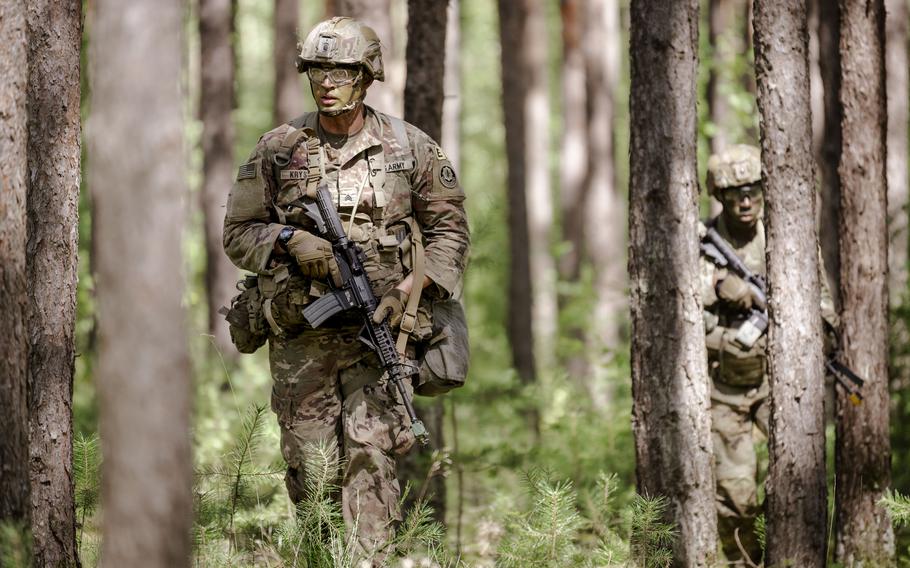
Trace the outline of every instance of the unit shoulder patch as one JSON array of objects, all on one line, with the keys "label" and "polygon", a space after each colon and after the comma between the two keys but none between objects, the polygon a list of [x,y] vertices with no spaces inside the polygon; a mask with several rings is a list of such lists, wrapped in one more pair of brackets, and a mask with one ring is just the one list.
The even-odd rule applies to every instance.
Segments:
[{"label": "unit shoulder patch", "polygon": [[454,169],[450,165],[446,164],[441,167],[439,171],[439,179],[441,184],[445,187],[450,189],[456,187],[457,183],[457,178]]}]

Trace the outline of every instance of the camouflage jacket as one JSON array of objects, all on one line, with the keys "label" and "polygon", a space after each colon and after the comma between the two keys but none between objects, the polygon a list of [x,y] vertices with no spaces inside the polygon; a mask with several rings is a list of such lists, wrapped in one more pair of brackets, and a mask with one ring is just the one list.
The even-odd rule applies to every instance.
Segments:
[{"label": "camouflage jacket", "polygon": [[296,296],[295,303],[304,304],[325,289],[325,283],[305,281],[299,276],[291,258],[274,252],[274,245],[280,231],[286,226],[315,232],[315,225],[293,203],[303,195],[307,176],[315,166],[332,193],[346,229],[354,212],[349,236],[360,244],[366,258],[365,264],[376,294],[380,295],[399,282],[409,270],[407,226],[412,218],[421,230],[425,247],[425,273],[435,283],[424,291],[429,295],[443,298],[458,294],[470,246],[468,225],[463,204],[465,196],[450,162],[439,146],[418,128],[368,108],[365,124],[361,131],[333,145],[321,136],[320,156],[308,157],[306,143],[295,145],[287,165],[275,167],[273,157],[297,127],[307,133],[301,140],[317,134],[318,113],[308,113],[263,135],[246,163],[241,166],[227,202],[223,239],[224,251],[236,266],[263,275],[290,274]]},{"label": "camouflage jacket", "polygon": [[[725,269],[720,269],[704,256],[701,259],[701,292],[704,309],[706,313],[707,339],[709,355],[718,350],[728,351],[740,358],[763,356],[766,343],[764,336],[749,352],[741,352],[734,346],[723,340],[727,329],[735,330],[747,319],[748,315],[733,308],[718,299],[716,292],[716,283],[725,276]],[[707,224],[714,227],[718,232],[731,246],[740,258],[752,272],[763,277],[766,275],[766,263],[765,250],[766,240],[763,222],[759,219],[755,237],[746,243],[738,242],[732,237],[722,215],[709,220]],[[819,250],[819,273],[821,288],[820,308],[822,317],[836,329],[838,325],[838,318],[827,281],[824,265]]]}]

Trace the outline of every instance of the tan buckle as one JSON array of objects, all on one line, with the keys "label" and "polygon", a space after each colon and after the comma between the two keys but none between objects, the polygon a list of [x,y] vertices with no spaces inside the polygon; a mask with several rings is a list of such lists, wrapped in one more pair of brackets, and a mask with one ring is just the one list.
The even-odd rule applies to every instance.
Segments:
[{"label": "tan buckle", "polygon": [[409,335],[413,332],[416,327],[417,319],[416,315],[408,313],[403,313],[400,325],[400,330]]}]

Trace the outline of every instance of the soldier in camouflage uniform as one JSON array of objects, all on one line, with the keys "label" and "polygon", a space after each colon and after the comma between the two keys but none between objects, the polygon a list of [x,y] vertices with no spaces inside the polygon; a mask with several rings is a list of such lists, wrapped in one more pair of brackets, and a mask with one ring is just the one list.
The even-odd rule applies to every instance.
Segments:
[{"label": "soldier in camouflage uniform", "polygon": [[[767,437],[769,412],[765,335],[749,349],[744,349],[734,340],[740,327],[747,319],[753,300],[750,287],[739,277],[703,258],[701,262],[702,292],[705,316],[709,369],[712,380],[712,423],[719,536],[726,557],[730,562],[745,563],[735,538],[755,563],[761,559],[761,552],[754,528],[755,518],[760,511],[757,496],[757,460],[752,432],[756,428]],[[707,189],[723,206],[722,213],[708,222],[731,246],[751,271],[763,277],[766,273],[760,152],[755,146],[737,145],[709,158]],[[837,318],[819,257],[822,288],[822,315],[830,323],[836,326]]]},{"label": "soldier in camouflage uniform", "polygon": [[[315,330],[304,321],[301,310],[327,290],[338,271],[328,243],[316,234],[314,224],[294,203],[320,182],[327,183],[349,236],[361,246],[375,295],[381,299],[375,319],[387,317],[396,330],[413,287],[422,285],[421,307],[411,338],[423,339],[429,332],[426,302],[458,295],[469,248],[469,233],[463,202],[465,197],[452,166],[442,149],[418,128],[366,106],[362,101],[371,82],[385,79],[379,41],[373,30],[352,18],[336,17],[318,24],[298,47],[297,69],[308,76],[318,112],[308,113],[263,135],[239,173],[228,200],[224,229],[224,250],[238,267],[258,274],[264,314],[268,321],[269,360],[273,379],[272,405],[280,424],[282,454],[288,465],[286,483],[291,499],[298,503],[305,495],[304,447],[310,442],[336,442],[342,463],[341,502],[347,527],[354,528],[361,553],[368,558],[388,539],[392,522],[400,518],[397,510],[400,488],[396,478],[396,456],[407,452],[415,441],[403,405],[390,385],[382,380],[377,356],[357,338],[362,324],[355,314],[338,314]],[[412,235],[422,236],[424,275],[421,282],[413,282]]]}]

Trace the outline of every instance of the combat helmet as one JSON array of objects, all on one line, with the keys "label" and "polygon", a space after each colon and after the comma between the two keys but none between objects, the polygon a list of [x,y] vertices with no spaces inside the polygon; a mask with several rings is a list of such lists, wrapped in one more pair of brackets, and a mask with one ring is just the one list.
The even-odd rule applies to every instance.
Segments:
[{"label": "combat helmet", "polygon": [[316,25],[303,42],[297,44],[298,54],[295,62],[298,72],[304,73],[309,66],[326,64],[345,65],[360,65],[373,80],[384,81],[384,71],[379,38],[372,28],[355,19],[348,17],[334,17]]},{"label": "combat helmet", "polygon": [[707,188],[710,194],[719,199],[721,190],[730,187],[737,187],[755,183],[761,181],[761,165],[760,150],[756,147],[748,145],[734,145],[710,157],[707,164]]}]

